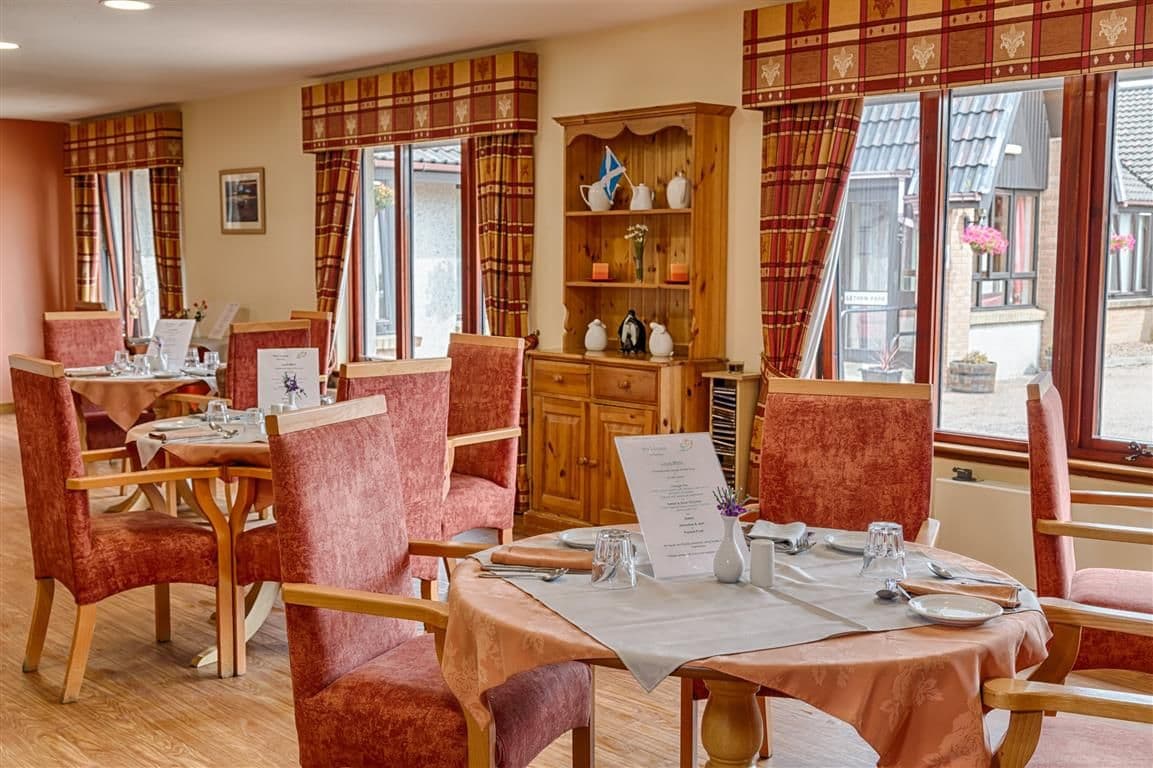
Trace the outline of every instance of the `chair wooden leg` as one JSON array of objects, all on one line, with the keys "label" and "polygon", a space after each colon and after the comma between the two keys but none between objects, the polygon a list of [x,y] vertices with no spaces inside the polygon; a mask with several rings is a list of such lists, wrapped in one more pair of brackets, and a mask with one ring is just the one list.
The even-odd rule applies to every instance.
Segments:
[{"label": "chair wooden leg", "polygon": [[96,615],[96,603],[76,606],[76,620],[61,699],[62,703],[71,703],[77,700],[83,681],[92,640]]},{"label": "chair wooden leg", "polygon": [[[120,459],[120,464],[119,471],[122,473],[126,473],[130,470],[128,458]],[[118,489],[118,495],[123,496],[126,494],[127,488],[126,486],[120,486]]]},{"label": "chair wooden leg", "polygon": [[1015,711],[1010,714],[1009,726],[1000,744],[995,751],[991,765],[995,768],[1024,768],[1032,757],[1038,743],[1042,727],[1043,715],[1040,711]]},{"label": "chair wooden leg", "polygon": [[38,669],[44,643],[53,601],[55,582],[52,578],[36,579],[36,591],[31,624],[27,641],[25,657],[23,663],[23,672],[32,672]]},{"label": "chair wooden leg", "polygon": [[513,540],[513,529],[509,528],[510,529],[503,529],[499,530],[499,543],[502,545],[512,544]]},{"label": "chair wooden leg", "polygon": [[481,728],[471,716],[465,713],[467,733],[468,768],[495,768],[495,745],[494,732],[491,725],[487,728]]},{"label": "chair wooden leg", "polygon": [[761,746],[759,752],[760,759],[766,759],[772,756],[772,720],[771,705],[767,697],[758,697],[758,702],[763,728],[763,733]]},{"label": "chair wooden leg", "polygon": [[589,722],[586,727],[573,729],[571,736],[572,742],[572,768],[595,768],[595,751],[596,671],[596,667],[589,667],[590,675],[590,699]]},{"label": "chair wooden leg", "polygon": [[171,638],[170,584],[156,584],[154,588],[155,628],[156,642],[161,643],[169,642]]},{"label": "chair wooden leg", "polygon": [[697,747],[699,731],[696,702],[693,698],[693,680],[686,678],[682,678],[680,696],[680,743],[679,750],[680,768],[696,768],[697,762]]}]

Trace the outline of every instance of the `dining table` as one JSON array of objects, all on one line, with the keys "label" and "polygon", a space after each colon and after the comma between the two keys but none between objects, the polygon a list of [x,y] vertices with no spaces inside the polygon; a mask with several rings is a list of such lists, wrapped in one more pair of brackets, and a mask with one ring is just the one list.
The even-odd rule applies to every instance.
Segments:
[{"label": "dining table", "polygon": [[[445,680],[469,716],[482,728],[493,722],[484,694],[522,671],[569,661],[629,670],[647,690],[668,676],[704,680],[710,693],[701,722],[701,738],[711,766],[749,767],[761,743],[762,724],[755,698],[758,691],[798,699],[851,725],[878,754],[878,766],[988,766],[991,756],[984,729],[981,689],[984,680],[1010,676],[1045,659],[1050,630],[1033,593],[1020,588],[1021,607],[974,627],[941,626],[915,616],[905,601],[882,601],[872,593],[879,584],[852,581],[861,560],[819,544],[806,552],[777,557],[775,587],[763,590],[748,583],[721,584],[710,574],[676,580],[657,580],[640,568],[635,589],[603,590],[592,587],[588,573],[568,573],[556,580],[491,578],[482,568],[493,550],[462,561],[452,574],[442,666]],[[976,576],[1012,581],[1009,576],[985,564],[957,554],[909,544],[909,577],[930,578],[927,561],[939,561]],[[516,545],[562,549],[555,533],[518,541]],[[839,584],[822,583],[821,574],[841,574]]]},{"label": "dining table", "polygon": [[209,375],[197,376],[180,373],[169,375],[119,373],[115,374],[95,374],[86,370],[83,374],[75,372],[70,376],[66,370],[66,379],[72,391],[93,405],[104,410],[115,424],[126,431],[134,426],[142,413],[149,409],[162,397],[177,390],[195,394],[208,394],[215,390],[214,378]]}]

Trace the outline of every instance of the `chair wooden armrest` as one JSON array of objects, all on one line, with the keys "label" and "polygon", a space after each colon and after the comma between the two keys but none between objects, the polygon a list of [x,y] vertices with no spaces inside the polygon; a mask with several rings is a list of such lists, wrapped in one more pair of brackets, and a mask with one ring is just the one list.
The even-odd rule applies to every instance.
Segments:
[{"label": "chair wooden armrest", "polygon": [[1000,678],[984,682],[982,699],[986,706],[1016,712],[1061,712],[1146,723],[1153,723],[1153,696],[1142,694],[1013,679]]},{"label": "chair wooden armrest", "polygon": [[759,519],[760,511],[759,501],[744,505],[746,510],[747,511],[738,518],[740,522],[755,522]]},{"label": "chair wooden armrest", "polygon": [[519,426],[501,428],[470,433],[465,433],[449,436],[448,440],[450,447],[454,448],[518,438],[521,434]]},{"label": "chair wooden armrest", "polygon": [[283,599],[286,604],[352,612],[419,622],[441,629],[447,628],[448,609],[446,604],[435,601],[348,589],[307,584],[285,583],[283,587]]},{"label": "chair wooden armrest", "polygon": [[1036,529],[1039,533],[1056,536],[1069,536],[1079,538],[1138,544],[1153,545],[1153,529],[1100,523],[1047,520],[1036,520]]},{"label": "chair wooden armrest", "polygon": [[242,466],[229,466],[224,468],[223,474],[223,478],[228,481],[244,478],[272,481],[273,477],[272,470],[266,467]]},{"label": "chair wooden armrest", "polygon": [[1070,502],[1076,504],[1125,506],[1145,508],[1153,508],[1153,494],[1129,492],[1072,490],[1070,494]]},{"label": "chair wooden armrest", "polygon": [[930,547],[935,546],[939,534],[940,526],[940,521],[933,518],[927,518],[922,524],[915,539],[915,543],[925,545]]},{"label": "chair wooden armrest", "polygon": [[409,540],[409,554],[416,556],[426,556],[450,559],[461,559],[491,548],[491,544],[460,542],[448,542],[424,540]]},{"label": "chair wooden armrest", "polygon": [[84,463],[93,463],[101,461],[108,461],[129,458],[129,453],[125,447],[116,447],[118,448],[99,449],[83,451],[81,457]]},{"label": "chair wooden armrest", "polygon": [[133,485],[156,484],[173,481],[220,478],[221,474],[220,468],[210,467],[180,467],[173,468],[68,478],[65,485],[68,490],[83,491],[109,487],[117,487]]},{"label": "chair wooden armrest", "polygon": [[1039,601],[1047,619],[1052,624],[1061,624],[1123,633],[1149,637],[1153,637],[1153,614],[1099,607],[1052,597],[1042,597]]}]

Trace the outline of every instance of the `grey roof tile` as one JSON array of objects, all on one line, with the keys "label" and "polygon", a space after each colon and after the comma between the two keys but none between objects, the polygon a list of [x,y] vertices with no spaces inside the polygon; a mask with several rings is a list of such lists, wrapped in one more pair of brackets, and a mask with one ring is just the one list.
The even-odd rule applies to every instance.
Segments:
[{"label": "grey roof tile", "polygon": [[1114,193],[1118,204],[1153,205],[1153,85],[1139,85],[1117,88],[1115,100],[1115,146]]}]

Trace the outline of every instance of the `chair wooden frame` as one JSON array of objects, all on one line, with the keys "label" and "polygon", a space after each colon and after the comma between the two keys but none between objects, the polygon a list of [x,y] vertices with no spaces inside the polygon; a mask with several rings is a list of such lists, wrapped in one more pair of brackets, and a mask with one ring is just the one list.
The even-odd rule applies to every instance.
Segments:
[{"label": "chair wooden frame", "polygon": [[75,320],[120,319],[120,315],[117,311],[102,310],[86,310],[43,312],[43,321],[70,320]]}]

